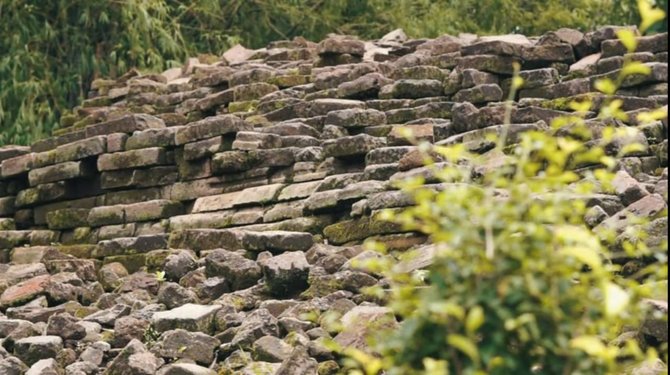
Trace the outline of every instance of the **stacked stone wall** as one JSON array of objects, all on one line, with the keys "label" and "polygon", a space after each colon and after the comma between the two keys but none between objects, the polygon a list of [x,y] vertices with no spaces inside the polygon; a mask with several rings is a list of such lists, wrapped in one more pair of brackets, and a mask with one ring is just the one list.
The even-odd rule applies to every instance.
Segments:
[{"label": "stacked stone wall", "polygon": [[[311,366],[314,357],[321,365],[332,358],[311,346],[308,355],[271,341],[293,331],[308,332],[319,325],[299,319],[299,306],[356,311],[370,309],[359,288],[377,283],[377,277],[349,266],[351,258],[371,256],[358,245],[372,237],[397,250],[418,248],[431,255],[428,238],[379,219],[380,210],[410,206],[411,200],[396,189],[395,182],[420,174],[438,189],[417,148],[404,140],[402,127],[409,127],[418,139],[436,144],[464,143],[470,150],[485,154],[491,147],[487,135],[501,130],[515,62],[525,83],[514,99],[509,138],[529,129],[547,129],[553,119],[570,113],[570,100],[590,98],[595,104],[586,121],[594,130],[607,124],[641,128],[641,137],[615,142],[609,151],[614,154],[629,142],[641,143],[644,149],[619,161],[615,194],[596,194],[591,201],[590,225],[611,225],[622,232],[628,223],[620,215],[629,211],[652,218],[660,234],[668,219],[654,217],[667,206],[667,119],[640,126],[635,114],[667,105],[667,34],[638,37],[638,50],[630,55],[616,38],[617,26],[586,33],[565,29],[532,38],[519,35],[480,37],[465,35],[413,40],[396,31],[379,40],[367,42],[335,35],[317,44],[301,39],[275,42],[258,51],[235,47],[215,61],[189,60],[185,66],[154,75],[132,71],[115,80],[96,80],[86,100],[62,119],[62,126],[53,136],[29,146],[0,147],[0,264],[0,306],[11,319],[50,322],[50,317],[67,311],[118,333],[118,318],[131,316],[150,323],[160,332],[182,329],[216,335],[219,360],[265,336],[277,351],[254,358],[272,367]],[[595,80],[616,75],[627,58],[649,66],[651,75],[629,77],[615,95],[629,116],[627,121],[596,118],[597,108],[605,98],[594,89]],[[112,339],[111,346],[132,352],[146,350],[141,343]],[[154,272],[165,271],[172,289],[160,295]],[[247,323],[262,327],[241,338],[239,326]],[[246,323],[225,323],[224,312],[248,319]],[[134,296],[142,306],[122,298],[139,289],[148,293]],[[160,348],[153,351],[157,361],[175,353]],[[52,287],[58,277],[73,290]],[[75,310],[62,306],[77,300]],[[308,343],[319,335],[304,335]],[[150,315],[152,309],[170,311]],[[188,322],[175,318],[183,313]]]}]

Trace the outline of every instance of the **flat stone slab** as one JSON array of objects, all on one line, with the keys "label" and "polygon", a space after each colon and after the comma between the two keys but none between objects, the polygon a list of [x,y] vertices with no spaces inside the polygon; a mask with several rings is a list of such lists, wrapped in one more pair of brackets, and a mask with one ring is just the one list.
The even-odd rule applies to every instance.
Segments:
[{"label": "flat stone slab", "polygon": [[125,169],[131,168],[166,164],[168,160],[165,149],[158,147],[154,147],[152,148],[148,148],[121,152],[110,154],[104,154],[99,157],[97,162],[98,170],[103,171]]},{"label": "flat stone slab", "polygon": [[199,140],[240,131],[253,131],[253,126],[240,119],[239,117],[232,115],[221,115],[207,118],[187,125],[176,132],[175,139],[176,145],[180,145]]},{"label": "flat stone slab", "polygon": [[14,347],[14,354],[24,362],[29,365],[32,365],[42,359],[56,358],[57,356],[63,348],[63,340],[57,336],[33,336],[25,338],[16,341]]},{"label": "flat stone slab", "polygon": [[85,176],[92,175],[94,171],[89,164],[78,161],[70,161],[31,170],[28,174],[30,186],[35,186],[41,184],[77,178]]},{"label": "flat stone slab", "polygon": [[257,187],[247,188],[242,191],[198,198],[195,202],[192,212],[196,213],[200,212],[217,211],[228,209],[239,206],[248,205],[263,205],[275,201],[279,191],[285,186],[282,184],[273,184]]},{"label": "flat stone slab", "polygon": [[134,114],[132,115],[127,115],[122,117],[97,124],[90,125],[85,128],[86,134],[86,138],[115,133],[131,133],[151,128],[165,128],[165,123],[160,118],[146,114]]},{"label": "flat stone slab", "polygon": [[222,308],[220,305],[201,305],[189,303],[171,310],[158,312],[154,313],[151,320],[154,329],[159,332],[163,332],[180,328],[189,331],[196,331],[209,334],[213,333],[213,328],[214,316],[217,311]]},{"label": "flat stone slab", "polygon": [[262,252],[261,251],[281,252],[288,251],[306,251],[315,243],[311,233],[282,231],[270,231],[256,232],[246,231],[243,235],[242,244],[245,250]]}]

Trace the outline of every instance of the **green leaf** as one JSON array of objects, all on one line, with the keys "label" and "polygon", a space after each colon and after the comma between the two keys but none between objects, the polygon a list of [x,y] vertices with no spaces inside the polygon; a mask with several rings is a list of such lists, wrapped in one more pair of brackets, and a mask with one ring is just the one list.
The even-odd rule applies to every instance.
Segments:
[{"label": "green leaf", "polygon": [[621,71],[621,76],[626,77],[635,74],[645,75],[649,75],[651,72],[651,68],[647,65],[638,61],[633,61],[625,64]]},{"label": "green leaf", "polygon": [[573,339],[570,342],[571,347],[581,350],[592,356],[600,356],[605,353],[606,347],[603,343],[598,337],[594,336],[581,336]]},{"label": "green leaf", "polygon": [[617,86],[616,85],[612,80],[608,78],[604,78],[604,79],[597,80],[594,85],[595,88],[599,91],[605,94],[610,95],[614,95],[617,90]]},{"label": "green leaf", "polygon": [[472,334],[478,330],[484,322],[485,319],[484,314],[484,310],[479,306],[474,306],[469,312],[467,316],[465,324],[466,330],[469,334]]},{"label": "green leaf", "polygon": [[638,0],[638,7],[642,21],[639,28],[642,33],[643,33],[657,22],[662,21],[665,17],[665,12],[658,8],[653,8],[651,1],[647,0]]},{"label": "green leaf", "polygon": [[637,47],[637,40],[635,35],[632,30],[628,29],[621,29],[616,32],[618,37],[621,42],[625,47],[630,54],[635,51]]},{"label": "green leaf", "polygon": [[447,343],[467,355],[473,362],[478,363],[479,361],[479,352],[476,345],[468,338],[464,336],[455,334],[449,334],[447,337]]},{"label": "green leaf", "polygon": [[572,257],[578,260],[582,263],[587,265],[594,270],[598,270],[602,268],[602,261],[598,253],[594,249],[586,247],[580,246],[570,246],[562,248],[560,252],[566,256]]}]

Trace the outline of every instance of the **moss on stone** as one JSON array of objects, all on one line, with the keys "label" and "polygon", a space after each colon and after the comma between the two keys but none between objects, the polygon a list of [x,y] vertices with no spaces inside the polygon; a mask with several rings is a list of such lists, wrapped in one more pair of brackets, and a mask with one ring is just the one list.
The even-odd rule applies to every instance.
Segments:
[{"label": "moss on stone", "polygon": [[58,251],[64,254],[71,255],[78,258],[83,259],[88,259],[92,258],[92,254],[96,247],[96,245],[88,244],[78,244],[74,245],[58,245],[56,248]]},{"label": "moss on stone", "polygon": [[118,262],[122,264],[128,271],[130,273],[136,272],[145,266],[146,262],[146,254],[132,254],[130,255],[124,255],[108,256],[104,258],[103,264]]},{"label": "moss on stone", "polygon": [[228,109],[230,113],[242,112],[252,112],[256,110],[258,104],[258,100],[248,100],[250,101],[245,101],[233,102],[229,103],[228,108]]}]

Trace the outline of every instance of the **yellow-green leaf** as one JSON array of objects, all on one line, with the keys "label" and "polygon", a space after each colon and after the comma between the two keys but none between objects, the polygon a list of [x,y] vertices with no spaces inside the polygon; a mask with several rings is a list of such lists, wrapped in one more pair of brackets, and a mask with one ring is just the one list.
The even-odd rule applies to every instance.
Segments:
[{"label": "yellow-green leaf", "polygon": [[587,247],[579,246],[569,246],[561,249],[561,253],[574,258],[585,264],[594,270],[599,270],[602,266],[602,261],[600,257],[597,252],[593,249]]},{"label": "yellow-green leaf", "polygon": [[512,82],[512,86],[514,89],[518,89],[522,87],[524,83],[524,79],[518,76],[514,76]]},{"label": "yellow-green leaf", "polygon": [[595,356],[601,356],[606,352],[606,347],[602,341],[598,337],[594,336],[580,336],[572,339],[570,343],[573,348],[579,349],[585,352],[590,355]]},{"label": "yellow-green leaf", "polygon": [[643,125],[659,120],[666,118],[668,114],[666,109],[661,108],[653,111],[638,113],[636,117],[638,122]]},{"label": "yellow-green leaf", "polygon": [[465,354],[474,362],[479,362],[479,353],[477,348],[475,344],[468,338],[464,336],[455,334],[451,334],[447,336],[447,343]]},{"label": "yellow-green leaf", "polygon": [[569,104],[569,108],[576,112],[580,113],[582,112],[586,112],[590,110],[592,106],[592,101],[587,99],[588,100],[578,101],[571,101]]},{"label": "yellow-green leaf", "polygon": [[634,61],[625,64],[621,71],[621,75],[625,77],[625,76],[634,75],[632,74],[649,75],[651,72],[651,68],[648,66],[638,61]]},{"label": "yellow-green leaf", "polygon": [[658,8],[653,8],[651,1],[647,0],[638,0],[638,7],[642,21],[640,25],[640,31],[643,33],[651,26],[665,18],[665,12]]},{"label": "yellow-green leaf", "polygon": [[637,40],[635,35],[632,30],[628,29],[621,29],[616,32],[619,39],[625,47],[630,54],[635,51],[637,47]]},{"label": "yellow-green leaf", "polygon": [[447,375],[449,374],[447,361],[443,360],[435,360],[435,359],[427,357],[423,359],[423,364],[426,371],[425,374],[428,375]]},{"label": "yellow-green leaf", "polygon": [[594,87],[599,91],[603,93],[608,95],[612,95],[616,92],[617,88],[616,84],[610,79],[609,78],[605,78],[596,81]]},{"label": "yellow-green leaf", "polygon": [[484,322],[484,313],[483,309],[479,306],[474,306],[469,312],[467,316],[465,324],[466,330],[469,334],[476,332],[481,326]]}]

